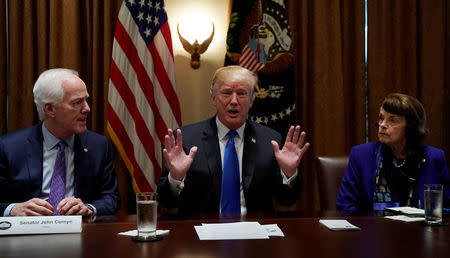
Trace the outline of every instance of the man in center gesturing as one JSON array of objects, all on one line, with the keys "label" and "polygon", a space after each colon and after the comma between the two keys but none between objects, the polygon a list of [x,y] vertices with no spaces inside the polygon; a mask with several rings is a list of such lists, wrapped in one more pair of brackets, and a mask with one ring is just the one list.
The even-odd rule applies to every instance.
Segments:
[{"label": "man in center gesturing", "polygon": [[158,187],[159,203],[166,208],[178,208],[178,216],[201,213],[239,214],[243,215],[248,212],[265,212],[274,210],[273,199],[282,205],[292,205],[300,196],[300,185],[301,175],[297,170],[303,156],[309,147],[309,143],[305,143],[305,133],[300,131],[300,125],[290,127],[284,144],[280,150],[281,135],[276,131],[246,119],[254,99],[254,88],[258,78],[250,71],[239,66],[227,66],[216,70],[210,90],[212,103],[216,109],[216,115],[210,119],[182,127],[174,132],[170,129],[165,137],[165,147],[163,152],[166,163]]}]

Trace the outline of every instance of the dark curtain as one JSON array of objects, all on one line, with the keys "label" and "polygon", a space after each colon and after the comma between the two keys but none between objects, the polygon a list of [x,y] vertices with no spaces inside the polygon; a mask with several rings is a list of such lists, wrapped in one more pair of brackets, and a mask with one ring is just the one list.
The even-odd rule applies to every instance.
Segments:
[{"label": "dark curtain", "polygon": [[17,0],[8,2],[9,6],[8,10],[9,19],[8,23],[9,62],[6,75],[7,83],[2,89],[8,93],[7,133],[38,123],[38,117],[34,107],[32,89],[35,81],[41,72],[50,68],[63,67],[77,70],[87,86],[90,97],[90,103],[92,111],[88,123],[90,129],[102,134],[105,130],[107,90],[113,33],[121,0],[108,1],[72,0],[40,0],[35,1]]},{"label": "dark curtain", "polygon": [[[0,79],[2,83],[0,89],[0,108],[1,116],[0,123],[1,135],[38,123],[38,116],[34,106],[32,90],[36,79],[40,73],[49,68],[63,67],[77,70],[87,86],[90,98],[91,113],[88,117],[88,129],[105,135],[107,97],[109,78],[109,71],[114,29],[122,0],[103,1],[99,0],[12,0],[8,1],[8,9],[5,8],[5,0],[0,0],[0,32],[2,39],[6,39],[6,11],[8,15],[8,33],[9,52],[6,51],[6,40],[0,40],[1,59],[0,64]],[[120,183],[119,188],[123,200],[121,212],[126,212],[128,188],[128,173],[119,155],[115,152],[115,164]],[[7,53],[10,57],[7,63]]]},{"label": "dark curtain", "polygon": [[7,59],[6,24],[6,11],[5,0],[0,0],[0,59],[0,135],[6,132],[6,106],[7,100],[6,86],[7,76],[6,78],[7,70]]},{"label": "dark curtain", "polygon": [[351,146],[365,142],[365,85],[364,76],[365,72],[364,57],[364,1],[341,1],[309,0],[295,1],[289,1],[290,18],[294,29],[293,40],[297,70],[297,90],[296,95],[297,119],[307,133],[308,140],[311,144],[311,148],[306,155],[303,164],[302,172],[304,177],[302,194],[298,208],[305,211],[315,211],[319,209],[318,191],[314,163],[314,157],[328,155],[332,156],[347,155]]},{"label": "dark curtain", "polygon": [[[303,124],[308,134],[308,139],[312,144],[312,148],[305,158],[302,171],[305,178],[303,191],[299,206],[301,210],[318,210],[317,186],[314,165],[314,158],[323,155],[335,156],[348,155],[351,146],[364,143],[367,135],[369,141],[377,140],[375,124],[382,99],[388,94],[394,92],[402,92],[416,97],[423,103],[427,113],[428,121],[427,125],[431,132],[425,143],[445,150],[448,164],[450,131],[449,124],[449,85],[450,7],[446,0],[433,1],[421,0],[394,1],[368,0],[368,37],[367,90],[365,86],[364,45],[364,0],[347,1],[303,0],[299,1],[289,0],[290,18],[294,33],[294,44],[297,72],[296,84],[297,92],[297,121]],[[366,129],[366,102],[368,121]]]},{"label": "dark curtain", "polygon": [[[304,184],[301,198],[297,208],[304,211],[317,211],[319,207],[314,160],[317,156],[331,156],[348,155],[351,147],[365,142],[367,136],[371,142],[376,139],[374,124],[378,115],[379,105],[384,96],[392,92],[402,92],[415,96],[424,104],[428,118],[428,127],[431,132],[425,143],[444,149],[449,161],[450,121],[450,97],[448,85],[450,81],[450,6],[446,0],[414,0],[396,1],[368,0],[368,37],[367,90],[365,81],[364,44],[364,0],[286,0],[293,36],[296,73],[296,122],[303,126],[311,146],[303,161],[301,171],[304,176]],[[0,40],[0,111],[2,115],[0,121],[0,135],[38,123],[33,101],[32,88],[37,76],[46,68],[65,67],[77,70],[87,86],[90,96],[91,113],[88,128],[104,135],[105,131],[108,79],[113,35],[116,19],[122,0],[101,1],[97,0],[10,0],[7,11],[4,0],[0,0],[0,36],[6,39],[6,12],[8,13],[8,36],[9,52],[6,48],[7,40]],[[124,167],[117,154],[115,164],[118,171],[121,194],[126,193],[127,189]],[[368,117],[368,127],[366,127],[366,113]]]},{"label": "dark curtain", "polygon": [[449,152],[450,135],[449,120],[450,103],[449,94],[449,48],[450,44],[449,35],[450,28],[449,23],[450,17],[448,1],[444,0],[429,1],[425,0],[394,1],[370,0],[368,4],[368,17],[369,29],[368,44],[369,126],[369,132],[370,140],[376,140],[376,129],[373,125],[377,120],[380,104],[385,95],[391,92],[400,92],[417,97],[422,103],[427,113],[427,126],[431,132],[425,143],[444,150],[447,158],[447,165],[450,157]]}]

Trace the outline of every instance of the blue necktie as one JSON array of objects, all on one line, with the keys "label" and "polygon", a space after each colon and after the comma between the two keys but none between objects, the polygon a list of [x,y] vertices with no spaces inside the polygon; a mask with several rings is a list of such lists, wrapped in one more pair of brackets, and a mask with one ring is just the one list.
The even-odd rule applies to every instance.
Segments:
[{"label": "blue necktie", "polygon": [[59,216],[59,212],[56,209],[59,203],[65,196],[65,187],[66,175],[65,152],[64,153],[65,146],[65,142],[63,141],[58,142],[59,149],[55,163],[54,170],[52,177],[49,196],[48,202],[54,207],[54,214]]},{"label": "blue necktie", "polygon": [[237,133],[235,130],[231,130],[228,132],[229,138],[225,148],[223,168],[222,179],[221,209],[221,213],[240,213],[240,184],[239,163],[236,151],[234,142],[234,138]]}]

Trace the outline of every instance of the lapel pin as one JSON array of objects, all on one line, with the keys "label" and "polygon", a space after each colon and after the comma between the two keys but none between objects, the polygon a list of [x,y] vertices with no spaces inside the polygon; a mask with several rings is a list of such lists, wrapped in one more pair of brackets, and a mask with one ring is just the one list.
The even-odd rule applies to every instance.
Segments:
[{"label": "lapel pin", "polygon": [[87,150],[89,149],[85,148],[82,150],[87,153],[89,151]]},{"label": "lapel pin", "polygon": [[422,163],[425,163],[426,161],[425,157],[423,160],[422,158]]},{"label": "lapel pin", "polygon": [[252,138],[251,141],[252,143],[256,143],[256,139],[254,138]]}]

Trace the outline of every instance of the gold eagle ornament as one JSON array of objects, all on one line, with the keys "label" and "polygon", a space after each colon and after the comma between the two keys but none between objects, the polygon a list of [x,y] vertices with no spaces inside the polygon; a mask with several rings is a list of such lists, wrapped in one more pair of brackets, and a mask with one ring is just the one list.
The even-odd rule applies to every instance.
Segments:
[{"label": "gold eagle ornament", "polygon": [[197,39],[193,44],[192,44],[183,37],[180,33],[179,28],[179,24],[177,24],[177,29],[178,35],[184,49],[190,54],[191,54],[191,63],[190,63],[192,68],[197,69],[200,67],[200,55],[204,53],[208,48],[213,38],[215,29],[214,24],[215,23],[212,23],[213,29],[211,35],[205,40],[200,44],[199,43]]}]

